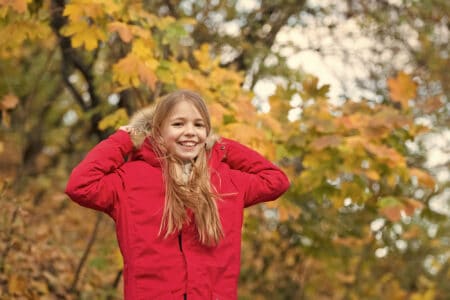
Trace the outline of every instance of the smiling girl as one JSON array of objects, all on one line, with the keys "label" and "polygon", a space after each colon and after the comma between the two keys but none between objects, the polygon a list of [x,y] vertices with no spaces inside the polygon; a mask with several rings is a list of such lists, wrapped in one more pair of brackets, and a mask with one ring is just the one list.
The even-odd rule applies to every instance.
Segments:
[{"label": "smiling girl", "polygon": [[211,131],[210,117],[204,101],[197,93],[183,90],[168,94],[153,107],[138,111],[127,126],[123,127],[93,148],[73,171],[67,184],[66,193],[79,204],[105,212],[115,220],[118,241],[124,263],[124,292],[126,300],[143,299],[187,299],[191,300],[220,299],[237,299],[237,287],[240,269],[241,236],[244,208],[257,203],[276,199],[289,188],[289,182],[285,174],[276,166],[254,151],[232,140],[216,137]]}]

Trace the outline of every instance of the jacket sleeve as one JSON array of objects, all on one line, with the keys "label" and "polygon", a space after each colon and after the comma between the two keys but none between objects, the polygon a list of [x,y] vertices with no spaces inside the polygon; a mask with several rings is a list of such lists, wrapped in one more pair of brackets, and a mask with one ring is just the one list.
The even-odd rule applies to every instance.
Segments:
[{"label": "jacket sleeve", "polygon": [[238,185],[244,189],[244,206],[247,207],[262,202],[274,200],[283,194],[289,188],[290,184],[289,180],[284,172],[278,167],[266,159],[261,155],[255,151],[235,141],[229,139],[221,138],[221,143],[226,147],[226,152],[224,162],[228,164],[231,169],[239,171],[235,179],[239,180]]},{"label": "jacket sleeve", "polygon": [[72,200],[83,206],[106,212],[114,218],[115,208],[117,201],[118,195],[123,188],[122,181],[117,169],[124,163],[126,156],[133,150],[133,145],[128,133],[124,131],[119,130],[93,148],[79,164],[73,170],[68,181],[65,192]]}]

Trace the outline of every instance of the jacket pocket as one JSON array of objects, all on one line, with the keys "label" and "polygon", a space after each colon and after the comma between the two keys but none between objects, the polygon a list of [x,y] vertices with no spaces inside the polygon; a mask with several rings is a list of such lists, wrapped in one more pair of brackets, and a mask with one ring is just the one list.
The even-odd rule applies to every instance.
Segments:
[{"label": "jacket pocket", "polygon": [[141,268],[137,267],[136,270],[135,280],[136,284],[137,298],[140,300],[174,300],[176,299],[172,292],[172,286],[168,285],[167,274],[163,270],[159,270],[151,268]]}]

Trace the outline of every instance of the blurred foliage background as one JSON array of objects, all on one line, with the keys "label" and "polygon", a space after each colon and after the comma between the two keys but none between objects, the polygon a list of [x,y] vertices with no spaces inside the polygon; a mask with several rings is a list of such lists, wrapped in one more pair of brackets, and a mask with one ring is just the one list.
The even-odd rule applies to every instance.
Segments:
[{"label": "blurred foliage background", "polygon": [[[236,139],[254,148],[284,168],[292,182],[291,190],[278,201],[246,210],[239,299],[450,299],[450,283],[449,88],[449,2],[444,0],[357,0],[335,1],[273,0],[170,0],[164,1],[64,0],[0,0],[0,236],[0,299],[122,299],[121,259],[115,239],[114,226],[111,219],[73,204],[63,192],[69,172],[93,146],[127,121],[133,111],[178,88],[187,88],[200,92],[208,103],[215,129],[220,135]],[[324,59],[333,55],[346,68],[335,77],[341,78],[343,86],[354,86],[366,96],[355,99],[345,87],[339,97],[330,96],[330,87],[294,63],[295,55],[309,51]],[[267,100],[259,97],[255,91],[264,81],[276,87]],[[363,37],[367,42],[363,51],[356,47]],[[363,68],[351,68],[357,61]]]}]

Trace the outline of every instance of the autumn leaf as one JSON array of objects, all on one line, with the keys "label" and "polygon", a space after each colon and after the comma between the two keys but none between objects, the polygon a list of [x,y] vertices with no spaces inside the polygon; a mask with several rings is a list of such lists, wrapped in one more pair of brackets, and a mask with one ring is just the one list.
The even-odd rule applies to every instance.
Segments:
[{"label": "autumn leaf", "polygon": [[122,108],[121,108],[119,109],[118,109],[112,113],[104,117],[98,124],[98,128],[101,130],[105,130],[108,128],[115,128],[115,129],[123,125],[127,124],[128,120],[128,116],[126,110]]},{"label": "autumn leaf", "polygon": [[379,212],[389,220],[392,222],[397,222],[401,220],[401,213],[403,209],[403,205],[402,202],[394,197],[384,197],[378,200],[378,205],[380,208]]},{"label": "autumn leaf", "polygon": [[424,206],[425,205],[421,202],[417,200],[409,198],[404,201],[404,211],[406,215],[411,216],[413,215],[416,210],[419,210],[423,208]]},{"label": "autumn leaf", "polygon": [[119,83],[121,89],[131,87],[135,87],[139,86],[141,82],[152,89],[155,89],[157,78],[155,72],[152,70],[156,69],[156,60],[152,59],[148,61],[144,61],[132,53],[131,53],[124,58],[118,61],[113,67],[113,80]]},{"label": "autumn leaf", "polygon": [[213,69],[218,65],[219,61],[218,59],[214,60],[213,61],[210,57],[210,48],[208,44],[202,44],[200,48],[199,49],[194,51],[194,56],[196,59],[199,65],[200,70],[204,71],[205,72],[209,72]]},{"label": "autumn leaf", "polygon": [[401,235],[402,239],[409,240],[414,239],[418,237],[419,237],[422,232],[421,228],[418,226],[412,226],[411,228],[406,231]]},{"label": "autumn leaf", "polygon": [[0,109],[4,110],[13,109],[16,107],[19,102],[19,101],[18,97],[12,94],[8,94],[4,96],[3,97],[0,103]]},{"label": "autumn leaf", "polygon": [[425,114],[429,114],[434,112],[441,108],[444,104],[441,100],[439,96],[434,96],[427,99],[427,100],[419,104],[418,106]]},{"label": "autumn leaf", "polygon": [[106,40],[106,36],[104,32],[100,28],[95,25],[90,25],[84,21],[70,23],[61,29],[61,34],[65,36],[70,36],[71,38],[72,45],[74,48],[85,47],[85,49],[89,51],[98,48],[98,42]]},{"label": "autumn leaf", "polygon": [[435,187],[435,181],[433,177],[428,173],[422,170],[415,168],[413,168],[409,170],[410,175],[416,177],[418,181],[421,185],[426,187],[432,189]]},{"label": "autumn leaf", "polygon": [[364,170],[362,173],[366,175],[367,177],[368,178],[374,181],[377,181],[381,179],[380,175],[377,171],[372,169],[367,169],[369,170]]},{"label": "autumn leaf", "polygon": [[408,108],[408,101],[416,97],[417,89],[417,84],[413,81],[409,75],[403,72],[399,72],[397,76],[398,77],[390,78],[387,81],[390,93],[391,98],[393,101],[401,103],[403,108]]},{"label": "autumn leaf", "polygon": [[21,14],[26,12],[27,10],[27,4],[33,1],[29,0],[0,0],[0,6],[8,6],[12,8],[16,12]]},{"label": "autumn leaf", "polygon": [[108,30],[111,32],[117,32],[120,38],[123,42],[128,43],[132,40],[133,36],[131,31],[127,24],[120,22],[113,22],[108,24]]},{"label": "autumn leaf", "polygon": [[394,149],[385,145],[378,145],[368,142],[367,142],[363,144],[366,150],[371,153],[378,157],[380,159],[387,162],[389,166],[405,166],[406,164],[405,158],[397,151]]},{"label": "autumn leaf", "polygon": [[323,136],[314,140],[311,144],[311,147],[316,150],[322,150],[328,147],[335,147],[339,145],[343,139],[339,136],[335,135],[329,135],[327,136]]}]

